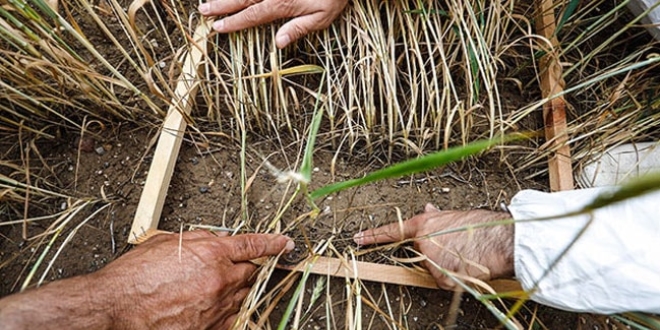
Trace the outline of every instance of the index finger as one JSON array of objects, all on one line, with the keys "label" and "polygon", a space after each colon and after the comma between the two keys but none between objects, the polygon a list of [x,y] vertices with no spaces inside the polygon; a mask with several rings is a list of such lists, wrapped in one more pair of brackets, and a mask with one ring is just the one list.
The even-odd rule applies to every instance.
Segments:
[{"label": "index finger", "polygon": [[290,251],[294,249],[295,245],[293,241],[288,237],[276,234],[244,234],[231,237],[223,238],[225,244],[229,244],[229,251],[227,251],[227,257],[234,262],[238,262],[247,261],[261,257],[277,255],[283,251]]},{"label": "index finger", "polygon": [[415,216],[405,221],[401,221],[382,226],[374,229],[370,229],[356,234],[354,237],[354,241],[359,245],[366,245],[382,243],[391,243],[415,237],[419,226],[426,219],[427,215],[423,213]]}]

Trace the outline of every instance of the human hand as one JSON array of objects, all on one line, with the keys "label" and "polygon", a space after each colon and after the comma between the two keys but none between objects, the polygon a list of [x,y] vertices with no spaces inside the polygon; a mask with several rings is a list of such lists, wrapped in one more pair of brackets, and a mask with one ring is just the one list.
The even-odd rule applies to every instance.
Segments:
[{"label": "human hand", "polygon": [[200,5],[198,9],[203,16],[210,16],[234,14],[216,21],[212,28],[221,33],[229,33],[264,24],[283,18],[294,18],[281,26],[276,35],[276,44],[279,49],[283,48],[292,42],[311,32],[327,28],[341,13],[349,0],[225,0],[211,0]]},{"label": "human hand", "polygon": [[415,248],[427,257],[424,265],[434,277],[439,287],[444,289],[451,290],[456,286],[455,282],[444,275],[433,263],[449,271],[465,274],[478,279],[485,280],[513,275],[513,260],[514,230],[513,225],[499,225],[473,229],[429,237],[427,235],[451,229],[497,221],[512,218],[508,213],[483,210],[459,211],[441,211],[428,203],[425,208],[425,212],[401,223],[394,223],[357,233],[353,238],[358,245],[366,245],[380,243],[387,243],[416,238],[414,242]]},{"label": "human hand", "polygon": [[112,319],[119,324],[113,324],[113,328],[150,329],[160,328],[175,329],[198,329],[217,328],[226,329],[231,327],[243,301],[249,292],[256,266],[248,261],[265,256],[276,255],[284,250],[289,251],[295,247],[293,241],[285,236],[264,234],[249,234],[230,237],[219,237],[207,231],[184,232],[180,243],[179,235],[169,234],[157,235],[90,276],[98,289],[104,294],[94,295],[105,298],[108,308],[112,308]]}]

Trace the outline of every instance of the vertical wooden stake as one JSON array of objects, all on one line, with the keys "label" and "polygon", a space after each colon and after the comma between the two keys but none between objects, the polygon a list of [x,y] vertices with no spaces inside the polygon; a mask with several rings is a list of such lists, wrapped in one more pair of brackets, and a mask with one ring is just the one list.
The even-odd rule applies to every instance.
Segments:
[{"label": "vertical wooden stake", "polygon": [[553,98],[543,106],[543,113],[545,128],[545,134],[548,147],[552,152],[548,160],[550,185],[551,191],[570,190],[574,188],[570,148],[567,143],[568,139],[566,116],[566,103],[564,97],[552,97],[563,91],[564,83],[562,77],[562,68],[558,62],[559,44],[556,35],[556,26],[553,0],[538,0],[538,14],[536,22],[537,31],[541,35],[546,37],[552,44],[552,49],[547,49],[540,62],[541,74],[541,87],[543,98]]},{"label": "vertical wooden stake", "polygon": [[210,30],[208,22],[203,21],[197,28],[193,37],[194,43],[184,59],[182,71],[177,84],[174,97],[165,119],[141,197],[137,209],[128,240],[129,244],[136,244],[139,237],[157,229],[168,188],[177,159],[182,140],[187,124],[185,118],[190,112],[199,86],[198,77],[198,68],[207,51],[207,36]]}]

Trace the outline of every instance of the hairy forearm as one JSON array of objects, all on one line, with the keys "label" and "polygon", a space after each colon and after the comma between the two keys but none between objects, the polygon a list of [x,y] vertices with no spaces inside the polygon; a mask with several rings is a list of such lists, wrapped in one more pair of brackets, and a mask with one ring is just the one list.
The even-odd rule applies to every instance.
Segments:
[{"label": "hairy forearm", "polygon": [[0,322],[4,329],[108,329],[112,327],[111,306],[103,306],[109,300],[105,299],[109,291],[105,288],[95,288],[92,274],[53,282],[39,288],[6,297],[0,300]]},{"label": "hairy forearm", "polygon": [[[448,223],[450,228],[460,228],[462,231],[447,235],[445,245],[451,244],[451,246],[461,258],[466,258],[486,267],[490,272],[488,278],[503,278],[512,276],[514,272],[514,225],[511,221],[513,217],[507,212],[503,212],[479,209],[467,211],[443,211],[443,220]],[[474,227],[474,229],[463,230],[470,227]]]}]

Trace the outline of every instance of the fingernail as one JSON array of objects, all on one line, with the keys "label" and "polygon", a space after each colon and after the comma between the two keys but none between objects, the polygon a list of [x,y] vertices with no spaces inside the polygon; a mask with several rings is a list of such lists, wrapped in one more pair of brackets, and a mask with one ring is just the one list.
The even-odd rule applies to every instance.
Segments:
[{"label": "fingernail", "polygon": [[353,238],[356,244],[361,245],[362,245],[363,240],[364,236],[364,234],[363,232],[359,232],[354,235]]},{"label": "fingernail", "polygon": [[295,246],[295,244],[293,240],[289,238],[289,239],[286,244],[285,249],[286,252],[289,252],[294,250]]},{"label": "fingernail", "polygon": [[290,39],[289,35],[285,34],[284,34],[276,37],[276,44],[278,48],[283,48],[289,44],[290,43]]},{"label": "fingernail", "polygon": [[224,20],[219,20],[215,22],[214,21],[213,27],[216,31],[220,32],[224,32],[224,27],[225,23]]},{"label": "fingernail", "polygon": [[210,6],[208,3],[204,3],[199,5],[198,10],[201,14],[206,15],[208,15],[210,11]]}]

